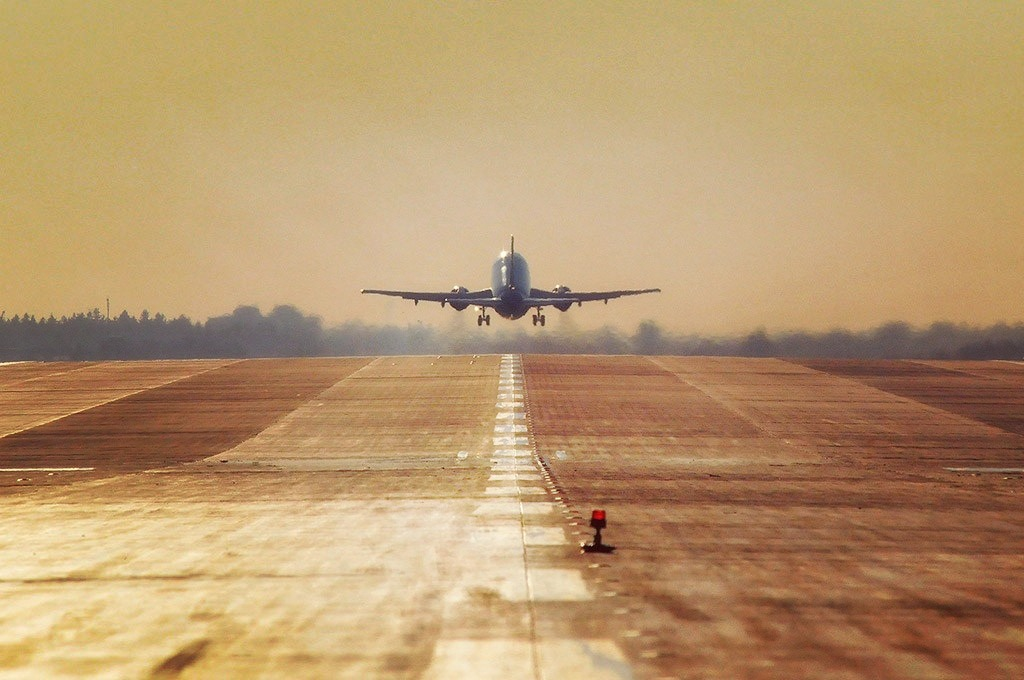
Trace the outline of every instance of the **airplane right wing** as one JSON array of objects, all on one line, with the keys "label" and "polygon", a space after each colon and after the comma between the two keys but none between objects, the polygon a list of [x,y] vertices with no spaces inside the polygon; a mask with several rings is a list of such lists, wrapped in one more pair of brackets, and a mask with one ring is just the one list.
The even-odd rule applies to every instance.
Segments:
[{"label": "airplane right wing", "polygon": [[660,288],[592,292],[574,292],[570,290],[561,290],[549,291],[533,288],[528,301],[530,306],[555,306],[568,308],[571,304],[580,304],[591,301],[606,301],[620,297],[660,292]]},{"label": "airplane right wing", "polygon": [[417,305],[419,301],[438,302],[443,306],[448,304],[457,309],[464,309],[471,305],[490,307],[495,306],[499,300],[493,296],[493,292],[489,288],[477,291],[469,291],[465,289],[458,288],[449,292],[431,292],[403,291],[372,289],[362,289],[361,293],[399,297],[403,299],[411,300]]}]

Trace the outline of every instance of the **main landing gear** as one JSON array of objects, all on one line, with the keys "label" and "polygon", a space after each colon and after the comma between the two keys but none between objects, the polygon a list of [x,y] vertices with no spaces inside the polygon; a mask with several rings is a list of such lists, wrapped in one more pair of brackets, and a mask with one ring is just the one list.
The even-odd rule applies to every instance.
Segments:
[{"label": "main landing gear", "polygon": [[537,313],[532,316],[532,321],[534,326],[540,325],[540,326],[544,327],[546,322],[546,317],[542,312],[540,308],[538,308]]},{"label": "main landing gear", "polygon": [[485,325],[490,326],[491,319],[490,315],[485,313],[485,308],[481,307],[479,313],[477,321],[479,327]]}]

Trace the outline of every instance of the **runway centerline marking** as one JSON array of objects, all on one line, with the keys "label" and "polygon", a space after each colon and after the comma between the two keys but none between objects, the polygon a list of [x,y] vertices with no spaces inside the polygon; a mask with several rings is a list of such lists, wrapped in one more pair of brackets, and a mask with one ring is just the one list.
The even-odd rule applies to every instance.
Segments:
[{"label": "runway centerline marking", "polygon": [[[523,603],[528,610],[529,641],[497,639],[438,639],[432,663],[424,677],[494,677],[529,678],[566,677],[568,669],[582,672],[586,678],[622,677],[620,673],[607,674],[608,669],[630,669],[616,643],[608,639],[541,638],[538,633],[538,603],[559,602],[582,602],[595,600],[579,568],[540,567],[535,549],[570,544],[565,529],[551,522],[558,522],[557,503],[550,501],[555,492],[545,479],[529,431],[523,373],[518,355],[504,355],[500,363],[499,382],[491,444],[489,483],[472,514],[482,525],[473,533],[472,544],[500,558],[517,561],[514,570],[508,566],[470,578],[469,584],[448,594],[448,601],[467,602],[468,594],[485,588],[509,602]],[[515,663],[504,656],[517,656]]]}]

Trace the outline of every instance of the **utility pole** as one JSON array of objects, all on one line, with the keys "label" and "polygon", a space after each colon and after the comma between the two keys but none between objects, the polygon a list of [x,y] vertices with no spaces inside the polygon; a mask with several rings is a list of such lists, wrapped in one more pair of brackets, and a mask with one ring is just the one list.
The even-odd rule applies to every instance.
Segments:
[{"label": "utility pole", "polygon": [[110,300],[108,296],[106,299],[106,318],[109,322],[110,318]]}]

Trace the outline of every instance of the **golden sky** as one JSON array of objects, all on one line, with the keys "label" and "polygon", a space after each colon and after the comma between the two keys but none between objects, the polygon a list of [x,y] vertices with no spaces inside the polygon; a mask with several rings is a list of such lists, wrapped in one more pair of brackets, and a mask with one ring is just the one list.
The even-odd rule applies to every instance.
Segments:
[{"label": "golden sky", "polygon": [[513,232],[538,286],[570,285],[575,290],[660,286],[664,293],[549,313],[550,320],[585,328],[614,323],[629,331],[644,318],[677,332],[865,328],[890,320],[986,323],[1024,318],[1024,4],[1013,2],[348,2],[64,2],[0,0],[0,310],[59,315],[103,307],[205,318],[244,304],[295,304],[327,321],[473,323],[473,313],[358,294],[360,287],[435,289],[487,287],[491,262]]}]

